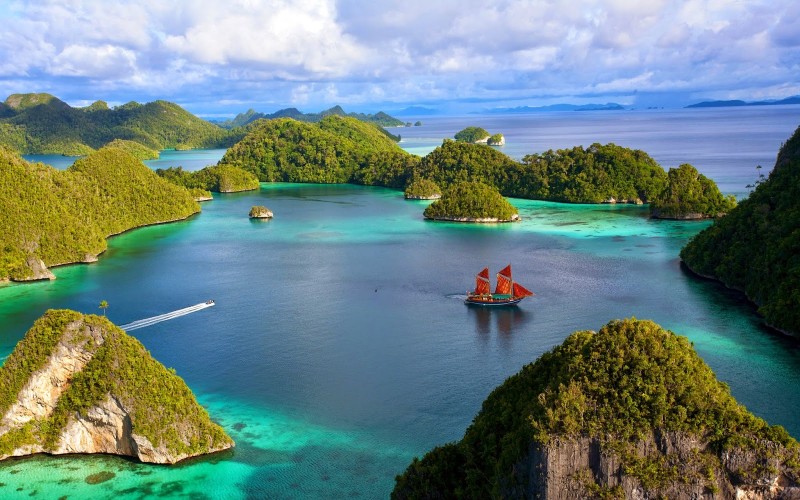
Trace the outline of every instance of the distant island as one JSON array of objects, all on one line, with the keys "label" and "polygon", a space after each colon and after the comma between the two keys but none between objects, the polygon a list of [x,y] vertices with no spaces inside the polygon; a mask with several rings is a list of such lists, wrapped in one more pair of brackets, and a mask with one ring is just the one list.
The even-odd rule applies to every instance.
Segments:
[{"label": "distant island", "polygon": [[182,379],[154,359],[140,342],[101,316],[85,315],[69,310],[49,310],[30,328],[0,369],[0,460],[13,456],[24,456],[42,452],[54,454],[99,453],[129,456],[144,462],[172,464],[187,458],[232,448],[234,443],[221,427],[213,422]]},{"label": "distant island", "polygon": [[781,426],[771,426],[740,405],[693,349],[691,342],[649,321],[630,319],[609,322],[598,331],[578,331],[491,392],[460,441],[438,446],[419,459],[415,458],[397,479],[392,499],[436,498],[796,498],[800,493],[800,445]]},{"label": "distant island", "polygon": [[696,235],[680,252],[681,259],[688,268],[698,275],[720,281],[728,287],[742,291],[755,304],[768,325],[784,333],[800,337],[800,238],[797,231],[800,226],[800,127],[780,149],[774,166],[767,179],[758,179],[754,191],[726,216]]},{"label": "distant island", "polygon": [[502,133],[491,134],[481,127],[469,126],[456,133],[453,138],[457,141],[475,144],[485,144],[491,146],[501,146],[505,145],[505,139]]},{"label": "distant island", "polygon": [[614,110],[625,110],[625,107],[616,103],[608,103],[604,104],[587,104],[583,105],[563,104],[557,104],[533,107],[529,106],[522,106],[510,108],[493,108],[485,111],[489,113],[502,113],[506,114],[513,113],[555,112],[562,111],[591,111]]},{"label": "distant island", "polygon": [[722,107],[755,106],[783,105],[800,104],[800,96],[794,96],[777,100],[746,101],[740,100],[722,100],[706,101],[686,106],[686,108],[699,108]]},{"label": "distant island", "polygon": [[337,105],[329,109],[316,113],[304,113],[295,108],[288,108],[280,110],[270,114],[260,113],[250,108],[247,112],[238,114],[234,119],[217,123],[221,126],[228,129],[245,126],[259,119],[292,118],[299,121],[310,122],[315,123],[320,121],[324,118],[331,115],[346,116],[357,119],[364,122],[377,124],[383,127],[398,127],[405,126],[406,123],[381,111],[375,114],[353,113],[346,113],[342,107]]},{"label": "distant island", "polygon": [[102,100],[83,108],[74,108],[50,94],[12,94],[0,106],[0,144],[21,154],[60,154],[70,156],[83,156],[118,139],[136,143],[150,150],[209,148],[229,147],[244,135],[244,130],[226,130],[193,115],[176,104],[164,101],[157,101],[145,104],[133,102],[111,108]]}]

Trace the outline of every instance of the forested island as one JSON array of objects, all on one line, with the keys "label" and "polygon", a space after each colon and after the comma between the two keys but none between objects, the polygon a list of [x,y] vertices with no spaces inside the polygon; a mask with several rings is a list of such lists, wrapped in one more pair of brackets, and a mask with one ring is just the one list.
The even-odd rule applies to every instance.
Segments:
[{"label": "forested island", "polygon": [[455,141],[477,144],[486,144],[490,146],[501,146],[505,144],[505,139],[502,133],[491,134],[481,127],[469,126],[456,133],[454,136]]},{"label": "forested island", "polygon": [[700,275],[718,280],[729,287],[743,291],[749,299],[757,305],[767,324],[788,334],[800,336],[800,226],[800,127],[778,152],[775,165],[768,178],[756,186],[753,192],[726,216],[695,236],[681,251],[681,258],[688,268]]},{"label": "forested island", "polygon": [[105,147],[78,160],[66,170],[62,171],[46,165],[28,163],[13,152],[0,146],[0,246],[3,250],[0,256],[0,280],[23,280],[54,278],[48,267],[71,263],[94,261],[106,248],[106,237],[140,226],[184,219],[201,210],[188,191],[161,178],[124,149]]},{"label": "forested island", "polygon": [[207,192],[214,192],[225,193],[255,190],[259,188],[259,181],[254,174],[237,167],[227,165],[208,166],[198,171],[192,172],[186,171],[179,167],[170,167],[166,169],[157,169],[156,174],[177,185],[185,187],[197,197],[210,196]]},{"label": "forested island", "polygon": [[159,101],[143,104],[132,102],[112,108],[102,101],[97,101],[88,107],[74,108],[50,94],[12,94],[0,107],[0,144],[22,154],[61,154],[69,156],[81,156],[100,148],[117,139],[135,142],[155,151],[167,149],[219,148],[228,147],[243,137],[245,129],[226,130],[193,115],[174,103]]},{"label": "forested island", "polygon": [[231,448],[234,443],[221,427],[213,422],[182,379],[154,359],[141,343],[103,317],[66,310],[49,310],[30,328],[0,369],[0,459],[45,452],[54,454],[103,453],[130,456],[144,462],[172,464],[186,458]]},{"label": "forested island", "polygon": [[518,210],[505,199],[496,188],[479,182],[456,182],[448,187],[439,199],[430,204],[424,211],[424,217],[428,219],[444,221],[491,223],[500,222],[510,222],[519,220]]},{"label": "forested island", "polygon": [[382,128],[353,118],[331,115],[314,124],[286,118],[273,120],[261,120],[252,124],[252,130],[238,143],[228,150],[218,164],[238,167],[253,173],[262,182],[348,183],[383,186],[401,189],[405,187],[414,165],[419,162],[419,158],[404,151],[397,144]]},{"label": "forested island", "polygon": [[612,321],[598,331],[576,331],[561,344],[507,380],[489,395],[461,441],[436,447],[421,459],[415,459],[398,479],[391,498],[792,498],[800,494],[800,446],[781,426],[771,426],[742,407],[696,353],[689,341],[649,321],[629,319]]},{"label": "forested island", "polygon": [[319,122],[325,117],[333,115],[350,117],[367,123],[371,123],[383,127],[397,127],[404,126],[404,122],[381,111],[375,114],[355,113],[346,113],[342,107],[337,105],[329,109],[316,113],[304,113],[295,108],[288,108],[280,110],[270,114],[260,113],[250,108],[247,112],[238,114],[234,119],[219,123],[220,126],[230,129],[245,126],[259,119],[291,118],[299,121],[312,122]]},{"label": "forested island", "polygon": [[[306,123],[288,119],[254,121],[248,134],[225,154],[218,165],[233,165],[252,172],[262,182],[311,182],[374,185],[403,189],[409,187],[410,180],[429,180],[442,189],[461,181],[478,181],[498,189],[503,196],[571,203],[649,203],[670,188],[661,201],[661,211],[652,214],[682,219],[716,217],[730,209],[730,198],[724,198],[710,179],[697,176],[694,182],[683,182],[691,166],[679,167],[671,178],[657,162],[644,152],[610,144],[596,144],[527,155],[519,162],[486,145],[447,139],[436,149],[421,159],[404,151],[378,127],[350,118],[331,115],[316,123]],[[682,192],[700,187],[698,192]]]},{"label": "forested island", "polygon": [[415,179],[409,183],[404,192],[404,196],[406,199],[427,200],[433,200],[441,198],[441,190],[436,183],[428,179]]}]

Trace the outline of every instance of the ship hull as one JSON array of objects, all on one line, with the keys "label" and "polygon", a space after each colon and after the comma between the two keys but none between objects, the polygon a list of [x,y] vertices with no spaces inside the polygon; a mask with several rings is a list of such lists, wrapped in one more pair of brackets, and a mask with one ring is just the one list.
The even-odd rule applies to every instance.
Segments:
[{"label": "ship hull", "polygon": [[508,299],[484,299],[469,297],[465,299],[465,304],[486,307],[496,307],[513,306],[518,304],[525,297],[520,297]]}]

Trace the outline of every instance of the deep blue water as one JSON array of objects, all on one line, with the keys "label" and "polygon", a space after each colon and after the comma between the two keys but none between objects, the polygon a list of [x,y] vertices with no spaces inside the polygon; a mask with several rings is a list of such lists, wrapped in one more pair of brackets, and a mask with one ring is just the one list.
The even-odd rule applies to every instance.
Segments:
[{"label": "deep blue water", "polygon": [[[142,465],[114,457],[37,457],[0,463],[0,497],[133,497],[294,498],[385,497],[410,459],[439,444],[459,439],[492,388],[578,329],[598,329],[610,319],[634,316],[653,320],[691,339],[701,356],[748,409],[800,437],[800,350],[797,343],[763,329],[752,308],[739,295],[714,284],[694,279],[681,270],[677,256],[681,245],[709,223],[652,221],[642,206],[576,206],[513,199],[524,220],[517,224],[482,226],[426,222],[421,215],[426,202],[408,202],[395,190],[353,186],[264,184],[259,192],[219,195],[188,221],[136,230],[111,239],[109,249],[96,264],[57,268],[54,282],[0,286],[0,357],[6,356],[35,319],[49,308],[69,308],[97,314],[100,300],[109,301],[108,317],[119,324],[175,310],[213,298],[215,307],[132,332],[165,366],[174,367],[238,444],[233,452],[172,467]],[[778,146],[800,122],[796,108],[774,107],[773,115],[727,115],[733,123],[721,121],[716,110],[691,115],[688,123],[675,123],[673,112],[648,112],[640,128],[658,131],[665,138],[708,117],[709,140],[655,143],[662,152],[672,145],[719,165],[739,147],[753,158],[774,157]],[[469,308],[461,301],[476,272],[488,264],[493,272],[511,262],[516,279],[537,294],[514,309],[492,311]],[[401,130],[427,133],[474,124],[506,133],[513,149],[513,137],[536,134],[516,129],[525,116],[489,127],[470,116],[468,121],[424,118],[425,126]],[[619,114],[574,113],[563,117],[588,137],[618,127]],[[755,133],[757,146],[726,140],[745,120]],[[275,212],[274,220],[254,222],[246,217],[251,205],[265,205]],[[85,483],[86,476],[100,471],[114,471],[115,478],[98,486]],[[575,140],[577,132],[563,124],[564,135],[552,147]],[[745,178],[744,172],[735,172],[736,184]]]}]

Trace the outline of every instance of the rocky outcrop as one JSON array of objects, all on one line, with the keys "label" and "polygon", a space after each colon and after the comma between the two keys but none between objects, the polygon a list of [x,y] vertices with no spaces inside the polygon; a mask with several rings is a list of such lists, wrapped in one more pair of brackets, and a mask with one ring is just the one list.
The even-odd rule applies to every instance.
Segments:
[{"label": "rocky outcrop", "polygon": [[[97,453],[114,454],[134,457],[144,462],[171,464],[189,457],[230,448],[234,444],[220,427],[210,421],[182,380],[151,358],[142,345],[100,316],[85,316],[69,311],[49,311],[26,335],[0,370],[0,401],[14,400],[2,410],[0,425],[0,459],[45,452],[54,454]],[[53,346],[43,355],[48,343]],[[53,344],[53,331],[58,337]]]},{"label": "rocky outcrop", "polygon": [[32,255],[27,257],[26,262],[27,267],[30,271],[32,273],[23,278],[15,278],[14,281],[29,281],[48,280],[52,280],[56,278],[54,274],[48,269],[43,260],[35,256]]},{"label": "rocky outcrop", "polygon": [[608,449],[596,438],[555,438],[549,444],[531,443],[526,458],[514,467],[523,489],[510,489],[502,495],[509,498],[540,498],[558,500],[589,498],[600,492],[612,493],[621,498],[724,499],[800,499],[800,491],[795,478],[789,476],[777,455],[761,455],[750,450],[737,449],[721,453],[719,461],[709,460],[708,443],[687,433],[668,431],[657,431],[629,446],[626,452],[656,466],[642,475],[635,467],[626,466],[620,454]]},{"label": "rocky outcrop", "polygon": [[435,200],[440,199],[442,195],[440,193],[436,193],[428,196],[422,195],[418,195],[406,194],[405,193],[404,198],[408,200]]},{"label": "rocky outcrop", "polygon": [[421,459],[415,459],[398,479],[391,498],[539,498],[559,500],[592,498],[641,499],[800,499],[800,444],[779,426],[771,426],[742,407],[694,351],[690,342],[648,321],[629,319],[610,322],[599,331],[578,331],[492,391],[460,441],[434,448]]},{"label": "rocky outcrop", "polygon": [[263,206],[254,206],[250,208],[249,217],[252,219],[268,219],[273,217],[273,212],[267,208]]}]

